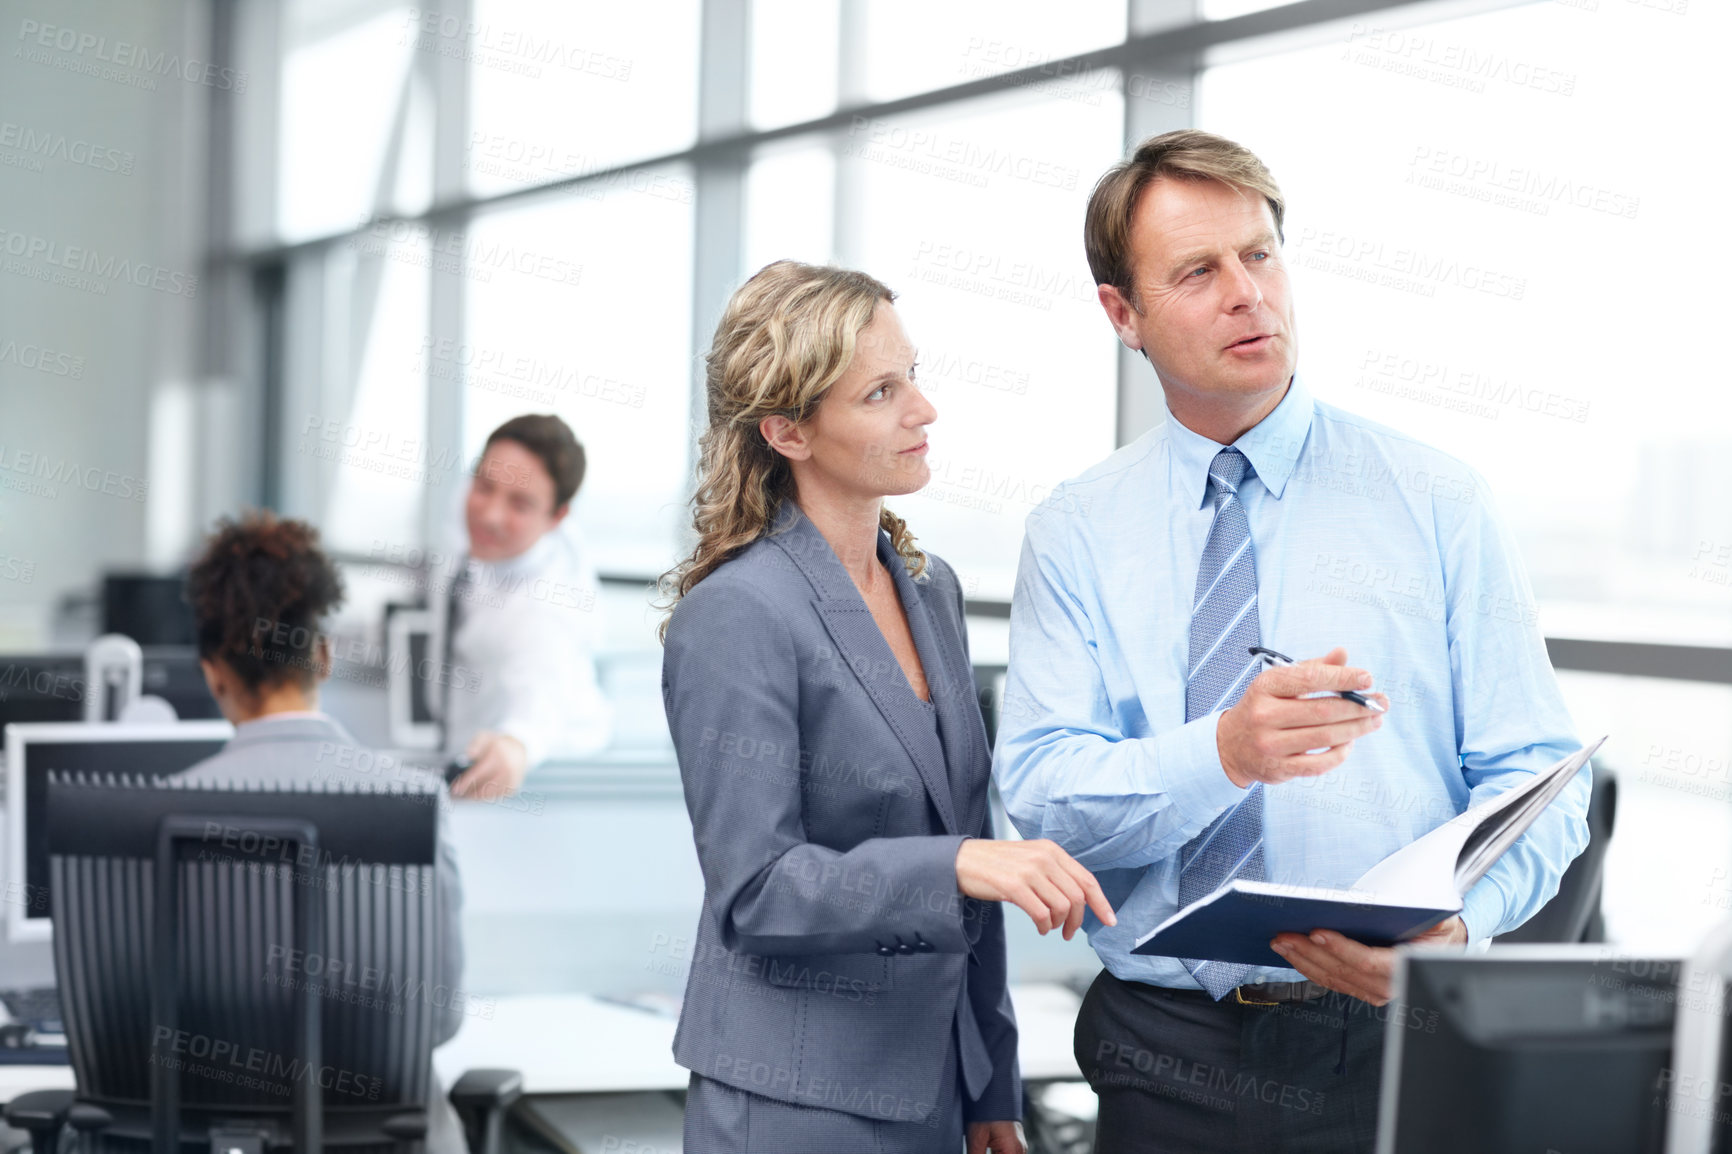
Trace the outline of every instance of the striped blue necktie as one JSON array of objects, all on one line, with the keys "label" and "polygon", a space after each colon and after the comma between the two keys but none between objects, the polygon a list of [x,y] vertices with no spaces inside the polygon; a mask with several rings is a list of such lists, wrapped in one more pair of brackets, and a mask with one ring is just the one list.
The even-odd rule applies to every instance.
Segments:
[{"label": "striped blue necktie", "polygon": [[[1262,662],[1247,651],[1260,642],[1255,561],[1246,514],[1238,495],[1239,486],[1250,473],[1248,460],[1231,446],[1219,452],[1208,469],[1215,515],[1199,568],[1190,627],[1186,709],[1187,723],[1237,703]],[[1263,792],[1259,783],[1181,849],[1177,900],[1181,909],[1235,878],[1258,880],[1266,878],[1263,850]],[[1217,1001],[1242,983],[1254,967],[1208,960],[1180,959],[1193,976]]]}]

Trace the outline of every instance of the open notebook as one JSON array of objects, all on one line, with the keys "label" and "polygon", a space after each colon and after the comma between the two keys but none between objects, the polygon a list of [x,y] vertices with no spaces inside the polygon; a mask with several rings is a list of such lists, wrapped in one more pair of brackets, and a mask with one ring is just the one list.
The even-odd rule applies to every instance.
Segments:
[{"label": "open notebook", "polygon": [[1384,859],[1345,890],[1283,885],[1264,881],[1234,880],[1176,913],[1137,941],[1132,953],[1286,967],[1288,963],[1268,947],[1276,933],[1331,929],[1371,946],[1388,946],[1409,938],[1460,912],[1463,896],[1566,787],[1607,738],[1601,737],[1515,788],[1482,802]]}]

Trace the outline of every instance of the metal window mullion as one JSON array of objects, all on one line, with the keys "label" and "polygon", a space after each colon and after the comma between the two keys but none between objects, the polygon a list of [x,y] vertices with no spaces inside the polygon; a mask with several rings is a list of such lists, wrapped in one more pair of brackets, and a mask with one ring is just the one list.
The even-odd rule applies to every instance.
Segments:
[{"label": "metal window mullion", "polygon": [[[863,250],[862,239],[865,218],[863,166],[865,162],[848,148],[850,137],[844,129],[839,128],[830,134],[829,143],[834,163],[831,252],[837,263],[846,267],[856,267],[862,263]],[[856,108],[869,106],[867,79],[868,63],[864,49],[867,42],[867,6],[870,0],[839,0],[837,59],[837,108]]]},{"label": "metal window mullion", "polygon": [[[459,55],[417,53],[416,67],[433,92],[433,203],[460,201],[468,195],[466,156],[470,117],[470,76],[468,62]],[[425,399],[426,441],[430,454],[454,461],[463,446],[465,396],[460,372],[435,373],[440,360],[430,354],[423,357]],[[428,336],[432,341],[464,339],[467,307],[466,244],[457,244],[429,267]],[[422,545],[440,547],[447,517],[466,474],[456,469],[430,470],[422,513]],[[467,27],[471,20],[474,0],[453,0],[442,6],[442,15],[453,15]],[[467,233],[474,215],[466,211],[441,223],[441,227]]]},{"label": "metal window mullion", "polygon": [[[1163,57],[1141,66],[1124,68],[1119,79],[1124,97],[1124,150],[1127,157],[1142,140],[1161,133],[1194,126],[1195,99],[1166,103],[1149,98],[1150,91],[1167,92],[1166,83],[1179,85],[1184,93],[1193,95],[1201,65],[1198,55],[1183,57]],[[1145,355],[1120,345],[1118,350],[1115,431],[1115,446],[1126,445],[1165,418],[1161,387]],[[1188,25],[1201,18],[1201,0],[1130,0],[1128,11],[1128,33],[1132,38],[1150,29]]]},{"label": "metal window mullion", "polygon": [[[689,421],[694,430],[701,429],[707,412],[702,358],[728,298],[741,275],[746,152],[731,152],[706,155],[700,151],[693,155],[694,206],[691,323],[692,374]],[[698,95],[698,146],[714,139],[736,138],[746,133],[750,69],[750,0],[703,0],[701,19]],[[688,477],[695,471],[696,436],[687,437]],[[689,528],[682,526],[681,552],[688,543]]]}]

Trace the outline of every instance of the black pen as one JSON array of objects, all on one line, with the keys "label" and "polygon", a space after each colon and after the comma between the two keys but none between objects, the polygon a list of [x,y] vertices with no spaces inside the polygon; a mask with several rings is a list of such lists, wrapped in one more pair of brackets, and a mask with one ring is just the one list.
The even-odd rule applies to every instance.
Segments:
[{"label": "black pen", "polygon": [[[1259,646],[1251,646],[1248,651],[1254,656],[1263,658],[1269,666],[1288,666],[1297,664],[1292,658],[1271,649]],[[1385,708],[1374,699],[1352,690],[1334,691],[1343,698],[1380,713],[1386,712]]]}]

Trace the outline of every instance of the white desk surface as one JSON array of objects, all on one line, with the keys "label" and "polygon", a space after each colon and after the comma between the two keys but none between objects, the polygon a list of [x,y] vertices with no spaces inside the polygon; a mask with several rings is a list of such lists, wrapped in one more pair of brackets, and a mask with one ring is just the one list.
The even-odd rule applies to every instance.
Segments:
[{"label": "white desk surface", "polygon": [[1019,1034],[1019,1065],[1024,1081],[1082,1080],[1082,1074],[1074,1056],[1074,1029],[1081,1002],[1080,996],[1066,986],[1046,983],[1011,985],[1010,990],[1017,1018]]},{"label": "white desk surface", "polygon": [[[494,1067],[521,1070],[527,1094],[546,1094],[684,1089],[689,1073],[672,1060],[674,1019],[582,995],[534,995],[496,998],[492,1018],[469,1017],[456,1037],[435,1052],[435,1067],[448,1086],[466,1069]],[[1012,986],[1020,1033],[1019,1053],[1023,1077],[1030,1082],[1081,1078],[1072,1053],[1072,1033],[1080,998],[1066,987],[1044,984]],[[31,1090],[74,1088],[70,1065],[32,1066],[0,1065],[0,1103]]]},{"label": "white desk surface", "polygon": [[435,1068],[447,1087],[468,1068],[505,1068],[521,1071],[526,1094],[545,1094],[684,1089],[689,1073],[673,1061],[672,1044],[676,1023],[672,1018],[582,995],[524,995],[491,999],[492,1017],[469,1016],[455,1037],[434,1052]]},{"label": "white desk surface", "polygon": [[[494,998],[492,1018],[469,1017],[454,1038],[435,1052],[435,1067],[447,1086],[468,1068],[507,1068],[521,1071],[526,1094],[551,1094],[685,1089],[690,1074],[672,1060],[674,1019],[584,995],[532,995]],[[1079,1079],[1081,1075],[1072,1052],[1072,1035],[1080,998],[1066,987],[1047,984],[1012,986],[1020,1033],[1019,1056],[1025,1081]]]},{"label": "white desk surface", "polygon": [[72,1068],[69,1064],[36,1066],[30,1065],[0,1065],[0,1102],[8,1102],[20,1095],[36,1090],[67,1089],[75,1088]]}]

